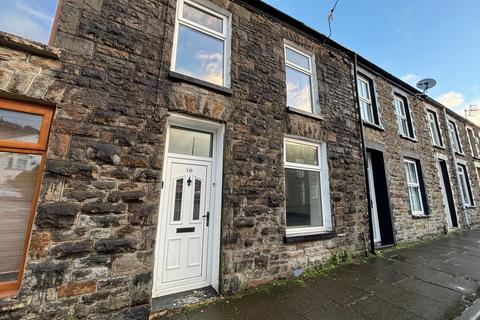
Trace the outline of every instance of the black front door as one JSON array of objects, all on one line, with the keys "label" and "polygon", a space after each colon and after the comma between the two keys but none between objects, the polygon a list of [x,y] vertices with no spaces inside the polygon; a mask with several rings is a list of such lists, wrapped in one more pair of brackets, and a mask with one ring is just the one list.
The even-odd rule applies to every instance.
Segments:
[{"label": "black front door", "polygon": [[454,201],[452,189],[449,177],[446,161],[442,159],[438,159],[439,162],[441,177],[443,184],[448,210],[450,218],[451,223],[451,227],[458,227],[458,223]]}]

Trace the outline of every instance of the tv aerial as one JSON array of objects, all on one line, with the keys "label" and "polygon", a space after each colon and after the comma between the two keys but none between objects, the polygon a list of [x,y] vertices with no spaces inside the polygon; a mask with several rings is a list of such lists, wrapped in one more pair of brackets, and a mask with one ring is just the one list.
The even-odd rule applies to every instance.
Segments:
[{"label": "tv aerial", "polygon": [[417,82],[416,86],[417,88],[422,90],[423,94],[425,94],[428,89],[433,88],[436,84],[436,80],[435,80],[431,78],[425,78],[427,79],[423,79]]}]

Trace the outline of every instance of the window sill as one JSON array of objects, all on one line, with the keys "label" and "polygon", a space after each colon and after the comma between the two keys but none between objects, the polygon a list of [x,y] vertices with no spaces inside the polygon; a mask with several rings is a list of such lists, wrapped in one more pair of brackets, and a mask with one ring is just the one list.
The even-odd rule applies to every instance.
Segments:
[{"label": "window sill", "polygon": [[474,209],[477,207],[474,205],[467,205],[466,204],[465,209]]},{"label": "window sill", "polygon": [[336,231],[328,231],[326,232],[314,234],[298,235],[290,235],[284,236],[284,243],[286,244],[295,243],[308,242],[322,240],[326,240],[331,239],[337,237],[337,235]]},{"label": "window sill", "polygon": [[466,155],[462,152],[459,152],[455,151],[455,155],[456,155],[464,157]]},{"label": "window sill", "polygon": [[441,150],[446,150],[446,147],[445,146],[433,145],[434,148]]},{"label": "window sill", "polygon": [[401,135],[400,133],[400,137],[404,139],[409,140],[416,143],[418,142],[418,140],[414,138],[407,136]]},{"label": "window sill", "polygon": [[0,298],[9,298],[14,297],[18,295],[18,290],[7,290],[9,291],[4,291],[0,292]]},{"label": "window sill", "polygon": [[412,214],[412,219],[428,219],[432,216],[424,214],[422,215],[418,215]]},{"label": "window sill", "polygon": [[381,131],[385,131],[385,128],[380,124],[371,123],[366,121],[362,120],[364,126]]},{"label": "window sill", "polygon": [[206,81],[202,80],[189,76],[172,71],[170,71],[169,74],[169,78],[177,82],[182,82],[186,83],[207,89],[224,95],[231,96],[233,92],[230,88],[225,87],[213,84]]},{"label": "window sill", "polygon": [[291,113],[293,113],[308,117],[313,118],[319,120],[324,120],[324,118],[320,115],[298,109],[294,107],[287,107],[287,111]]}]

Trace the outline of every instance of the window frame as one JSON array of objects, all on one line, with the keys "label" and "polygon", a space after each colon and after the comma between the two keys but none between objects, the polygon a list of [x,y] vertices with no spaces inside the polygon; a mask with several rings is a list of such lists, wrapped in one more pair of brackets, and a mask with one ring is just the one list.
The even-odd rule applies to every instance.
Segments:
[{"label": "window frame", "polygon": [[[470,208],[475,207],[475,202],[471,185],[470,174],[469,176],[468,168],[465,162],[457,162],[457,171],[459,182],[458,184],[460,189],[460,194],[462,202],[463,207],[466,208]],[[466,187],[466,193],[468,196],[468,203],[464,196],[464,187]],[[462,181],[461,177],[463,174],[464,180],[464,181]],[[462,174],[460,172],[460,167],[462,170]],[[465,186],[463,186],[463,182],[464,182],[465,182]]]},{"label": "window frame", "polygon": [[[409,176],[405,165],[404,165],[405,169],[406,180],[407,186],[407,193],[409,200],[410,207],[410,211],[413,216],[426,216],[426,210],[424,202],[424,194],[425,190],[423,190],[420,176],[419,171],[419,167],[417,163],[417,160],[406,158],[404,158],[404,163],[409,163],[414,165],[416,178],[417,182],[416,183],[407,181]],[[421,206],[421,210],[419,211],[414,211],[413,209],[413,205],[412,200],[410,196],[409,188],[418,188],[419,192],[419,198]]]},{"label": "window frame", "polygon": [[[200,0],[178,0],[175,21],[175,27],[172,51],[170,70],[196,80],[205,82],[212,85],[227,88],[231,88],[231,29],[231,13],[224,9],[217,6],[211,2]],[[224,45],[223,64],[223,84],[219,85],[200,78],[182,73],[176,70],[179,31],[180,25],[181,25],[212,37],[223,41]],[[185,3],[200,10],[217,17],[223,19],[223,34],[203,26],[183,17],[183,12]]]},{"label": "window frame", "polygon": [[[480,152],[479,145],[478,136],[475,132],[472,127],[468,126],[465,126],[467,138],[469,143],[471,153],[472,157],[477,158],[477,159],[480,158]],[[473,139],[475,141],[472,141],[472,137]],[[471,137],[470,135],[471,132]]]},{"label": "window frame", "polygon": [[25,149],[39,150],[43,150],[46,148],[48,137],[48,130],[54,114],[50,112],[50,108],[38,105],[31,104],[0,98],[0,108],[6,110],[42,116],[42,121],[41,126],[39,132],[39,138],[37,143],[32,143],[20,141],[12,140],[4,140],[0,139],[0,146],[7,147]]},{"label": "window frame", "polygon": [[[454,152],[461,155],[464,155],[464,153],[459,134],[458,129],[456,122],[452,119],[448,119],[447,124],[447,128],[449,135],[449,139]],[[452,132],[450,126],[451,124],[454,130],[452,134]],[[453,133],[453,138],[452,136]]]},{"label": "window frame", "polygon": [[[364,115],[362,111],[363,109],[360,107],[362,118],[363,121],[367,123],[375,125],[379,125],[375,120],[375,114],[374,101],[372,93],[371,80],[368,79],[364,76],[360,74],[357,74],[357,81],[365,83],[367,86],[367,91],[369,95],[369,99],[363,98],[360,94],[360,89],[358,93],[359,99],[359,100],[366,103],[368,106],[369,104],[369,110],[371,114],[372,120],[366,119],[365,120]],[[360,87],[357,82],[358,89]]]},{"label": "window frame", "polygon": [[[287,108],[291,108],[300,112],[304,112],[319,115],[321,114],[321,111],[319,103],[317,85],[318,87],[318,81],[316,71],[316,63],[314,54],[302,48],[287,40],[284,40],[284,52],[285,74],[286,103]],[[287,68],[291,68],[306,75],[310,77],[310,94],[311,111],[306,111],[301,109],[295,106],[288,105],[288,90],[286,85],[287,81]],[[287,60],[287,49],[291,50],[309,59],[310,70],[304,68],[294,63]]]},{"label": "window frame", "polygon": [[[328,233],[333,230],[330,203],[330,192],[326,143],[318,141],[309,141],[295,137],[284,137],[284,173],[286,168],[287,169],[301,170],[319,172],[320,176],[321,202],[323,226],[317,227],[288,227],[286,224],[287,219],[286,204],[285,207],[285,229],[286,237],[291,237],[313,235]],[[286,147],[287,143],[292,143],[316,147],[317,149],[318,165],[299,164],[291,162],[287,162],[286,157],[287,148]],[[285,180],[284,190],[286,190],[286,178]],[[286,196],[285,198],[285,205],[286,203]]]},{"label": "window frame", "polygon": [[38,170],[36,174],[31,207],[26,226],[23,248],[19,260],[17,279],[8,281],[0,282],[0,296],[6,296],[15,295],[20,288],[23,279],[30,240],[40,191],[43,174],[46,160],[48,139],[54,112],[54,108],[46,106],[0,98],[0,109],[12,110],[24,113],[29,113],[43,116],[39,136],[38,143],[27,143],[19,141],[5,140],[0,140],[0,152],[5,152],[40,155],[41,159]]},{"label": "window frame", "polygon": [[[438,115],[436,111],[429,109],[427,109],[427,122],[429,129],[431,137],[432,145],[437,147],[444,148],[444,144],[443,139],[440,128],[440,125],[438,119]],[[439,143],[436,143],[434,137],[435,135],[432,128],[432,124],[434,126],[434,130],[436,130],[439,139]],[[433,119],[430,119],[429,115],[433,115]]]},{"label": "window frame", "polygon": [[[401,137],[409,139],[415,140],[415,131],[413,123],[413,119],[411,118],[410,109],[409,105],[408,100],[405,96],[399,93],[394,92],[393,96],[394,100],[394,105],[397,122],[398,131]],[[404,115],[399,114],[397,108],[397,101],[401,103],[402,107],[403,107]],[[401,124],[403,119],[406,124],[407,130],[406,134],[403,132],[403,128]]]}]

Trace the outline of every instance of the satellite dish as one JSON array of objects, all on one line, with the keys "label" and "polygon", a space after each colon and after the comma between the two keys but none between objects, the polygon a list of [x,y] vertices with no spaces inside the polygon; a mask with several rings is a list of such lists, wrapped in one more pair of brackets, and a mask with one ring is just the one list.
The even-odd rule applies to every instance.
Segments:
[{"label": "satellite dish", "polygon": [[417,88],[422,90],[424,94],[428,89],[429,89],[435,86],[436,85],[436,81],[435,80],[430,78],[425,78],[427,79],[423,79],[417,82],[416,86]]}]

